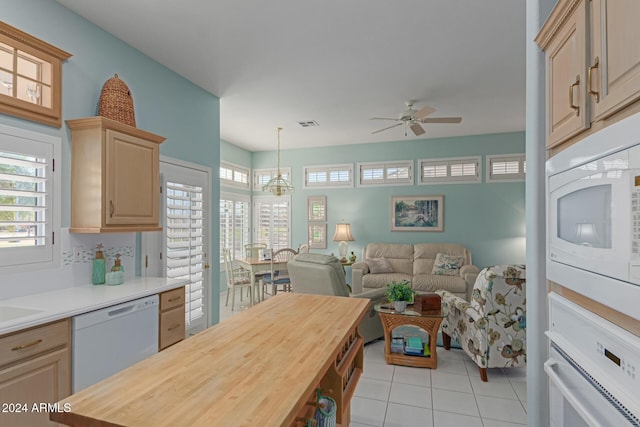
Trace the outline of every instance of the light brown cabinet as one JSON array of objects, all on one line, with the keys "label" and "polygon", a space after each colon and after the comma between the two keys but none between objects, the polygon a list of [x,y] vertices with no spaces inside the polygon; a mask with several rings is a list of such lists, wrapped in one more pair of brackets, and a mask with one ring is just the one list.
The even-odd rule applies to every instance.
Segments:
[{"label": "light brown cabinet", "polygon": [[185,336],[185,288],[181,287],[173,290],[164,292],[160,294],[159,342],[159,351],[164,349],[180,341],[184,340]]},{"label": "light brown cabinet", "polygon": [[88,233],[138,231],[159,231],[159,200],[160,196],[159,177],[159,145],[165,138],[106,118],[97,116],[88,118],[68,120],[67,124],[71,130],[71,232]]},{"label": "light brown cabinet", "polygon": [[[14,405],[8,412],[3,412],[0,416],[3,425],[11,426],[36,425],[58,425],[49,421],[49,411],[54,410],[53,406],[45,409],[41,404],[53,404],[71,394],[70,377],[70,321],[66,320],[6,335],[0,338],[0,403]],[[60,407],[60,411],[65,409]]]},{"label": "light brown cabinet", "polygon": [[[553,148],[591,127],[592,123],[605,120],[640,98],[640,27],[633,21],[640,13],[640,3],[633,0],[560,0],[535,40],[545,53],[546,71],[546,120],[547,124],[546,141],[547,148]],[[611,123],[600,123],[599,128]]]},{"label": "light brown cabinet", "polygon": [[640,14],[640,3],[636,0],[592,0],[592,51],[590,65],[592,76],[591,86],[594,109],[593,116],[596,120],[606,118],[636,100],[640,98],[640,26],[637,21]]}]

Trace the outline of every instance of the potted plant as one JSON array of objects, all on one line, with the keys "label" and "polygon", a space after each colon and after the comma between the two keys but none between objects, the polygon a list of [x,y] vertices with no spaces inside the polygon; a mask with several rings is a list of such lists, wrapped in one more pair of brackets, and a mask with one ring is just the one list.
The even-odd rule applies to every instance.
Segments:
[{"label": "potted plant", "polygon": [[409,281],[405,280],[398,282],[394,280],[391,284],[387,284],[385,295],[389,301],[393,303],[395,311],[399,312],[403,312],[406,308],[407,303],[412,301],[415,293],[413,290]]}]

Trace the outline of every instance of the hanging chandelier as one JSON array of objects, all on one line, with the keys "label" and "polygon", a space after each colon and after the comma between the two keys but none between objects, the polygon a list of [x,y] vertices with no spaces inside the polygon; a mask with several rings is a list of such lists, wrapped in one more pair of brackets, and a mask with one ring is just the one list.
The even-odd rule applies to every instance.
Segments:
[{"label": "hanging chandelier", "polygon": [[277,149],[277,176],[273,178],[266,184],[262,187],[262,191],[266,192],[270,192],[276,196],[281,196],[290,193],[294,191],[294,186],[290,182],[283,178],[280,169],[280,131],[283,129],[279,127],[277,129],[276,127],[278,144]]}]

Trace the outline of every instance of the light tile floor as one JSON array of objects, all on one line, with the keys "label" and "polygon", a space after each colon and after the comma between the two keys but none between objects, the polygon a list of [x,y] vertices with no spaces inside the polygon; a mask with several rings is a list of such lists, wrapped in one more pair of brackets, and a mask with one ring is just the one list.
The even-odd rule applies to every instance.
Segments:
[{"label": "light tile floor", "polygon": [[[351,402],[351,427],[501,427],[526,425],[526,370],[522,368],[498,369],[488,369],[488,383],[480,380],[478,368],[462,350],[454,349],[448,351],[438,346],[438,366],[436,370],[387,365],[384,358],[384,342],[380,340],[365,346],[364,371]],[[221,321],[248,307],[248,298],[244,296],[242,304],[236,301],[236,310],[232,312],[229,306],[225,307],[226,293],[221,293],[220,316]]]}]

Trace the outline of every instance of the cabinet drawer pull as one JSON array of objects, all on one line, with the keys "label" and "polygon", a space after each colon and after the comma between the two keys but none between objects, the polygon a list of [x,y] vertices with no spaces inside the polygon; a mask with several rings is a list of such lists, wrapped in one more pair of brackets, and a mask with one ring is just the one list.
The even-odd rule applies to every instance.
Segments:
[{"label": "cabinet drawer pull", "polygon": [[176,297],[168,299],[168,302],[172,302],[177,301],[181,299],[181,296],[177,296],[179,297]]},{"label": "cabinet drawer pull", "polygon": [[580,82],[580,77],[578,74],[576,77],[576,81],[572,84],[570,85],[569,90],[569,96],[570,108],[574,109],[576,112],[576,116],[580,116],[580,107],[575,105],[574,104],[574,90],[576,86],[579,86]]},{"label": "cabinet drawer pull", "polygon": [[598,103],[599,101],[599,92],[592,89],[592,71],[595,69],[599,68],[599,57],[596,57],[595,60],[594,64],[588,68],[588,93],[595,98],[595,102]]},{"label": "cabinet drawer pull", "polygon": [[168,331],[172,331],[172,330],[176,329],[182,325],[183,324],[178,323],[180,324],[176,324],[168,328]]},{"label": "cabinet drawer pull", "polygon": [[10,350],[15,351],[20,350],[34,346],[42,342],[43,341],[42,339],[38,339],[38,340],[25,344],[20,345],[13,348]]},{"label": "cabinet drawer pull", "polygon": [[110,200],[110,217],[113,217],[114,211],[114,205],[112,200]]}]

